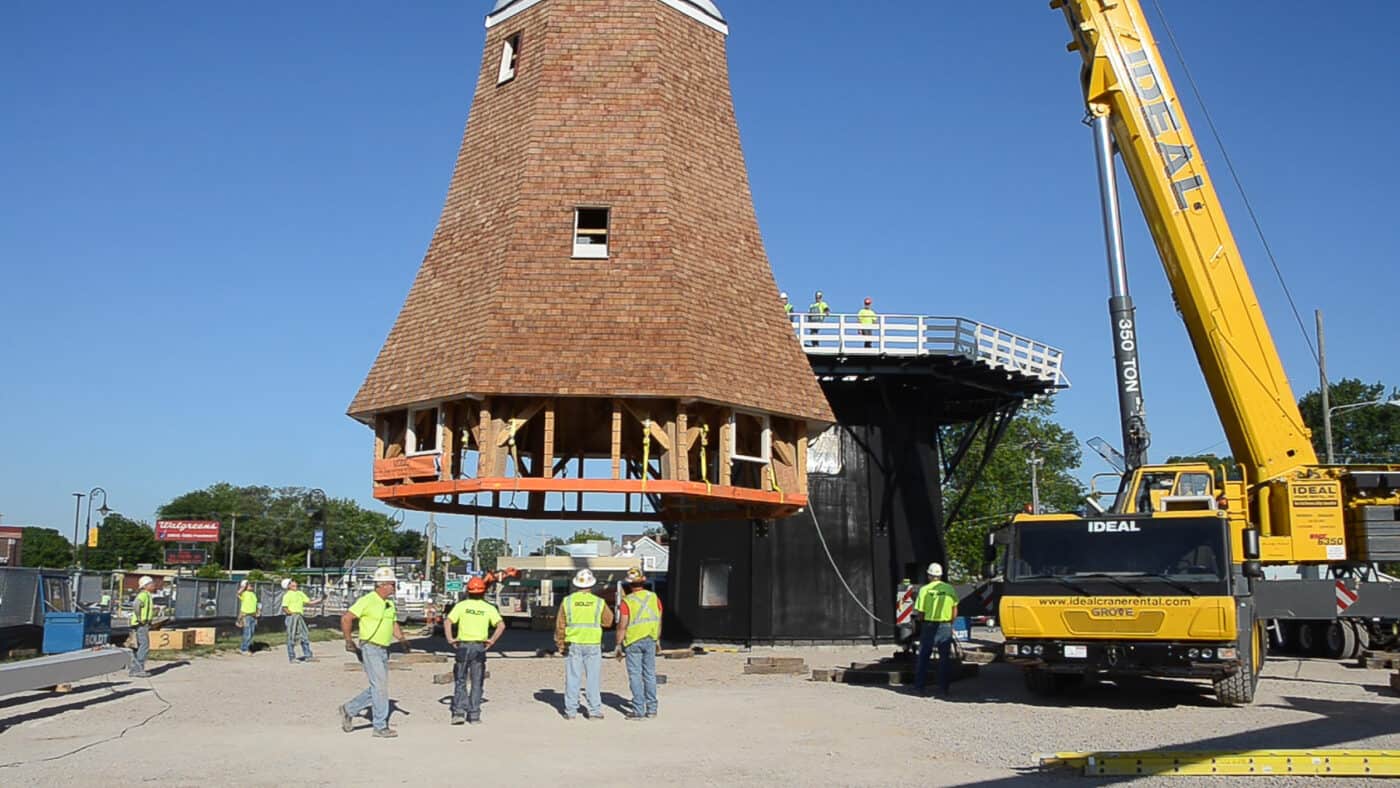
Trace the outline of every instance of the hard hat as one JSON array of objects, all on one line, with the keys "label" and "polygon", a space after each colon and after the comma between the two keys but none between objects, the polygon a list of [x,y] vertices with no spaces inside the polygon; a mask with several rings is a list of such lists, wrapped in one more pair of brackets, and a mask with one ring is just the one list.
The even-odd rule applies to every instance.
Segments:
[{"label": "hard hat", "polygon": [[646,579],[645,575],[641,569],[635,567],[628,569],[626,576],[626,582],[630,584],[645,583]]},{"label": "hard hat", "polygon": [[784,291],[780,293],[780,297],[785,300],[789,299],[789,294],[785,291]]},{"label": "hard hat", "polygon": [[240,581],[239,588],[248,588],[252,586],[251,580],[245,579]]},{"label": "hard hat", "polygon": [[280,585],[283,590],[288,590],[292,582],[293,581],[289,578],[282,580]]},{"label": "hard hat", "polygon": [[823,295],[822,291],[819,290],[815,292],[815,297],[820,300],[823,296]]},{"label": "hard hat", "polygon": [[928,565],[927,572],[928,576],[937,578],[942,576],[943,572],[943,566],[937,562],[933,562]]},{"label": "hard hat", "polygon": [[596,580],[593,573],[587,569],[583,569],[576,574],[572,582],[573,585],[578,588],[593,588],[596,584]]},{"label": "hard hat", "polygon": [[864,303],[867,307],[868,306],[872,304],[872,300],[869,296],[864,299]]},{"label": "hard hat", "polygon": [[397,579],[392,567],[383,566],[375,569],[372,576],[372,580],[374,584],[389,583],[397,583]]},{"label": "hard hat", "polygon": [[144,587],[152,584],[155,582],[153,578],[149,576],[141,576],[138,581],[138,587]]},{"label": "hard hat", "polygon": [[480,577],[471,577],[466,584],[466,591],[470,594],[484,594],[487,589],[487,584],[485,579]]}]

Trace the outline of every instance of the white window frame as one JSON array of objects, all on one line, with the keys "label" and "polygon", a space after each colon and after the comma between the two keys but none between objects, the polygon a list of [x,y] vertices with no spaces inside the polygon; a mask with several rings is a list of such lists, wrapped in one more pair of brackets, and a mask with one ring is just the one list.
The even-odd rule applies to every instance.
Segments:
[{"label": "white window frame", "polygon": [[[441,453],[442,447],[442,430],[444,415],[444,409],[438,404],[432,404],[408,409],[408,419],[406,427],[406,441],[405,452],[406,456],[427,456]],[[428,410],[435,411],[433,438],[433,448],[425,450],[417,450],[418,441],[415,429],[417,415]]]},{"label": "white window frame", "polygon": [[[581,206],[574,209],[573,243],[573,257],[577,259],[608,259],[609,255],[611,227],[611,208],[602,206]],[[603,244],[582,244],[578,243],[579,233],[579,225],[581,212],[587,210],[600,210],[606,212],[607,216],[606,225],[603,229]]]},{"label": "white window frame", "polygon": [[[730,459],[735,460],[758,463],[766,465],[771,462],[772,450],[772,433],[770,416],[766,413],[738,410],[734,410],[730,415],[728,424],[731,431],[730,450]],[[739,444],[737,420],[740,415],[743,415],[760,419],[762,424],[761,447],[761,456],[755,456],[739,454],[737,448]]]},{"label": "white window frame", "polygon": [[647,555],[642,556],[642,569],[645,571],[656,571],[657,565],[657,556]]},{"label": "white window frame", "polygon": [[503,43],[501,60],[498,73],[498,86],[514,79],[517,70],[520,46],[522,38],[520,33],[516,33],[507,37]]}]

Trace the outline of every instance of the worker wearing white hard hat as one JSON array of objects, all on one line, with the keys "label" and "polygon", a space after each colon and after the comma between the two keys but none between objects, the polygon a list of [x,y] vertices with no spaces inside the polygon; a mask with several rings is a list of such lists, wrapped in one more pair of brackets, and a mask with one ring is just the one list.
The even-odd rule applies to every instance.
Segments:
[{"label": "worker wearing white hard hat", "polygon": [[794,305],[791,303],[789,295],[786,291],[780,292],[780,298],[782,302],[785,315],[791,315],[794,310]]},{"label": "worker wearing white hard hat", "polygon": [[590,570],[582,569],[574,576],[572,584],[577,590],[564,598],[560,603],[555,630],[555,644],[565,656],[565,719],[577,719],[581,683],[586,684],[587,715],[590,720],[602,720],[601,688],[602,642],[603,630],[613,625],[613,612],[592,590],[598,581]]},{"label": "worker wearing white hard hat", "polygon": [[309,661],[312,657],[309,630],[304,619],[305,608],[309,604],[318,604],[325,599],[312,600],[306,593],[300,590],[299,585],[294,579],[283,579],[281,586],[283,590],[280,606],[283,615],[286,634],[286,646],[289,663],[296,663],[295,651],[297,644],[301,645],[302,655],[300,662]]},{"label": "worker wearing white hard hat", "polygon": [[258,618],[261,614],[260,603],[257,595],[250,580],[244,579],[239,584],[237,595],[239,606],[236,622],[242,630],[242,638],[239,653],[249,657],[252,653],[253,637],[255,632]]},{"label": "worker wearing white hard hat", "polygon": [[[347,652],[357,653],[370,685],[353,699],[339,708],[342,730],[348,733],[354,731],[354,718],[369,709],[375,738],[394,738],[398,733],[388,725],[389,706],[388,681],[389,648],[395,640],[403,644],[407,652],[407,642],[397,618],[397,611],[394,601],[397,579],[391,567],[378,567],[373,574],[374,590],[358,599],[341,618],[341,628]],[[358,620],[358,645],[351,631]]]},{"label": "worker wearing white hard hat", "polygon": [[134,640],[135,652],[129,667],[129,676],[140,678],[149,677],[145,665],[150,646],[149,630],[154,616],[154,607],[152,593],[157,582],[150,576],[141,576],[138,581],[138,592],[135,597],[131,623]]},{"label": "worker wearing white hard hat", "polygon": [[915,675],[915,688],[921,694],[925,694],[929,658],[936,647],[939,655],[938,685],[940,693],[946,697],[948,693],[951,674],[951,649],[953,638],[952,623],[957,613],[957,596],[954,587],[943,581],[943,568],[941,564],[934,562],[929,564],[927,572],[929,582],[920,588],[914,607],[914,615],[920,622],[919,649]]}]

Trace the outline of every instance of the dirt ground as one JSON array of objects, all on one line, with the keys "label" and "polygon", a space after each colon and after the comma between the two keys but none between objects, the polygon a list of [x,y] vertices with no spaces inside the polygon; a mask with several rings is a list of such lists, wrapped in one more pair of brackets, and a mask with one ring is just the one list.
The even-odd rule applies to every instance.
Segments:
[{"label": "dirt ground", "polygon": [[[401,732],[398,740],[373,740],[367,719],[352,735],[341,732],[336,707],[366,686],[362,675],[336,643],[317,643],[319,662],[291,665],[280,648],[245,657],[234,654],[153,665],[154,678],[133,681],[120,674],[79,683],[70,694],[31,693],[0,699],[0,785],[286,785],[442,784],[482,778],[506,784],[629,784],[639,774],[672,785],[980,785],[1099,782],[1074,775],[1037,772],[1038,755],[1073,750],[1297,748],[1400,749],[1400,709],[1387,684],[1388,674],[1322,661],[1271,659],[1255,706],[1234,709],[1215,706],[1205,685],[1164,680],[1125,690],[1107,682],[1054,702],[1031,698],[1014,668],[999,663],[956,685],[953,700],[923,699],[893,688],[816,683],[794,676],[746,676],[741,672],[747,656],[803,656],[811,668],[836,667],[889,654],[890,648],[835,647],[771,649],[661,661],[660,717],[649,722],[625,722],[620,710],[628,693],[623,665],[606,659],[603,674],[605,720],[568,722],[561,717],[563,661],[532,656],[541,636],[513,629],[490,659],[482,726],[448,726],[448,686],[431,683],[449,664],[418,664],[390,671],[391,723]],[[1159,778],[1140,782],[1180,785],[1209,781]]]}]

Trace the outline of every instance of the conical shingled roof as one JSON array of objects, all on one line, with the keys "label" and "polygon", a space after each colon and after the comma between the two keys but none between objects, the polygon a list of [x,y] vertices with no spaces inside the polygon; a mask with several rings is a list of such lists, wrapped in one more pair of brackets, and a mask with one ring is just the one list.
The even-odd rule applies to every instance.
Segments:
[{"label": "conical shingled roof", "polygon": [[[480,79],[444,210],[411,291],[372,369],[348,411],[355,416],[464,395],[530,395],[698,399],[812,421],[832,421],[830,409],[784,314],[757,226],[730,92],[723,34],[656,0],[543,0],[489,29]],[[573,258],[574,209],[603,206],[611,210],[607,260]],[[520,35],[515,76],[500,82],[503,45]]]}]

